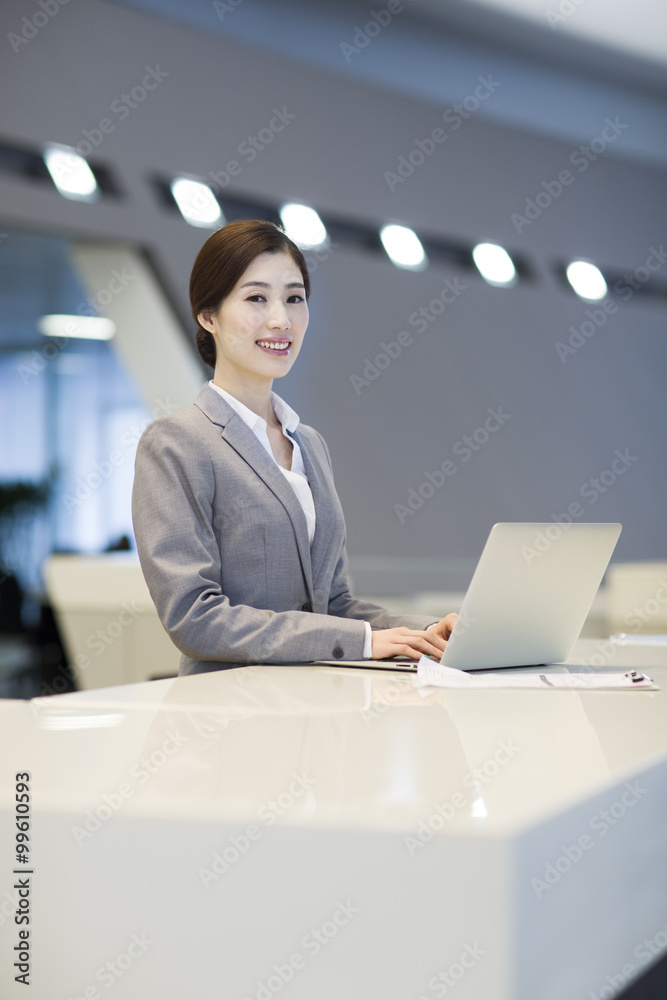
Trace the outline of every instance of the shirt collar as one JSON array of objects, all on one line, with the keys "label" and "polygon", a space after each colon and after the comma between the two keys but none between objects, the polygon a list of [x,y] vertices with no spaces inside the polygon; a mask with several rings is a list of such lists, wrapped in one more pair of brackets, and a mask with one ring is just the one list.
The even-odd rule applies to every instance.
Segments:
[{"label": "shirt collar", "polygon": [[[259,423],[266,428],[266,421],[240,401],[225,390],[218,386],[211,380],[208,384],[227,401],[247,425],[252,429]],[[271,396],[274,411],[284,431],[294,433],[300,422],[299,415],[276,393],[272,391]]]}]

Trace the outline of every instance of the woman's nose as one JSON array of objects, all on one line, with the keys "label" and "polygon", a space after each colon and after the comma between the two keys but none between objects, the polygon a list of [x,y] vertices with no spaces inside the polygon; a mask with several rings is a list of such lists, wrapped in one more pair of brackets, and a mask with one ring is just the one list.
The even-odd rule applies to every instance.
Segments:
[{"label": "woman's nose", "polygon": [[290,328],[291,324],[286,308],[283,303],[276,303],[271,308],[267,324],[270,328],[285,330]]}]

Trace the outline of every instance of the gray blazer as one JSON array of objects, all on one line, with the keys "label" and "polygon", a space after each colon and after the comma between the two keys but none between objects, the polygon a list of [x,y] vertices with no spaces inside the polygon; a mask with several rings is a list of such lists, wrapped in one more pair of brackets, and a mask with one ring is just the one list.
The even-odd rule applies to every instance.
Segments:
[{"label": "gray blazer", "polygon": [[363,652],[366,619],[374,629],[405,626],[422,630],[434,621],[432,616],[398,616],[377,605],[351,597],[348,583],[344,516],[334,485],[329,451],[319,432],[301,423],[294,435],[300,447],[316,510],[316,530],[311,548],[304,513],[289,483],[248,426],[218,393],[205,383],[194,404],[151,422],[142,436],[137,450],[133,496],[133,522],[142,569],[162,624],[181,653],[181,675],[254,663],[296,663],[319,659],[361,659]]}]

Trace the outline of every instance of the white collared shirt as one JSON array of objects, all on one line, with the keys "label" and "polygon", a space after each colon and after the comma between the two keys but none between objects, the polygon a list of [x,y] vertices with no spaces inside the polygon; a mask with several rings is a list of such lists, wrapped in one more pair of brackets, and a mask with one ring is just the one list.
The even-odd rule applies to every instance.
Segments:
[{"label": "white collared shirt", "polygon": [[[275,416],[280,421],[284,435],[292,445],[292,470],[285,469],[276,462],[268,437],[266,420],[254,412],[225,390],[218,386],[211,380],[208,384],[229,403],[255,435],[290,484],[303,510],[307,524],[309,542],[311,545],[315,534],[316,518],[313,496],[306,475],[300,448],[296,439],[291,436],[298,426],[300,419],[297,413],[279,396],[274,392],[270,393]],[[363,654],[364,658],[370,658],[372,654],[372,632],[370,623],[365,622],[366,633]]]},{"label": "white collared shirt", "polygon": [[[283,434],[292,445],[292,461],[290,470],[276,464],[292,488],[303,510],[306,519],[309,543],[312,544],[315,532],[316,518],[313,497],[306,475],[301,452],[298,442],[291,434],[296,430],[300,421],[298,414],[280,397],[273,391],[271,395],[274,411],[282,427]],[[274,462],[276,461],[268,437],[266,420],[254,412],[211,380],[208,384],[224,398],[253,432]]]}]

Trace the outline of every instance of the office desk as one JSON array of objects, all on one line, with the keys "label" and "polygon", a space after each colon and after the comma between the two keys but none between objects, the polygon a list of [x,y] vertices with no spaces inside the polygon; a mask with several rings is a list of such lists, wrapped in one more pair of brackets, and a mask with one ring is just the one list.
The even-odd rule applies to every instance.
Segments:
[{"label": "office desk", "polygon": [[[5,784],[18,772],[31,772],[31,990],[13,982],[12,949],[18,942],[12,885],[14,860],[13,794],[3,790],[0,842],[0,980],[3,998],[114,1000],[273,1000],[435,1000],[588,1000],[606,998],[646,970],[667,949],[667,654],[626,648],[604,665],[649,666],[660,692],[419,692],[408,674],[334,667],[256,667],[0,705]],[[580,643],[575,661],[602,655],[593,641]]]}]

